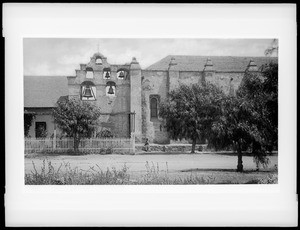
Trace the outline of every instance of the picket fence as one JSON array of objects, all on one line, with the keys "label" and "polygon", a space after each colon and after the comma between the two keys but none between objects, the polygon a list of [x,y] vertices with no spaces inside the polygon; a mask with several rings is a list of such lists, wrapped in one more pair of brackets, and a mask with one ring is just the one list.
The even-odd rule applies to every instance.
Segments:
[{"label": "picket fence", "polygon": [[[127,151],[134,152],[135,148],[135,144],[134,135],[130,138],[97,138],[81,139],[79,145],[79,151],[85,151],[96,152],[101,150],[105,150],[109,149],[113,151],[117,150],[122,151]],[[47,152],[66,151],[74,149],[74,140],[71,138],[58,139],[52,138],[25,138],[25,153],[32,153]]]}]

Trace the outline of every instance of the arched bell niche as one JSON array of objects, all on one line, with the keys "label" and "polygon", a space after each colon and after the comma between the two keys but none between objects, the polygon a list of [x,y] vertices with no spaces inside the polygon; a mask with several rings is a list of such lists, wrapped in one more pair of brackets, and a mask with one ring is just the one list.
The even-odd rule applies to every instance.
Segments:
[{"label": "arched bell niche", "polygon": [[115,82],[111,81],[108,81],[106,84],[106,95],[109,96],[116,96],[116,86]]},{"label": "arched bell niche", "polygon": [[85,81],[81,83],[81,100],[88,101],[92,101],[96,100],[96,87],[94,83],[90,81]]}]

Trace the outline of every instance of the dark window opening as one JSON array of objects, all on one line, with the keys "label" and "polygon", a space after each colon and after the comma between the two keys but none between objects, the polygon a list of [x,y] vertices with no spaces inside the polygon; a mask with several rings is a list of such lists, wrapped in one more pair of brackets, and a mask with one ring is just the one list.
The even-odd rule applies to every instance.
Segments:
[{"label": "dark window opening", "polygon": [[150,100],[150,104],[151,118],[157,118],[158,116],[158,110],[157,106],[158,106],[157,98],[151,98]]},{"label": "dark window opening", "polygon": [[42,138],[47,136],[47,131],[46,122],[36,122],[35,125],[35,134],[36,138]]}]

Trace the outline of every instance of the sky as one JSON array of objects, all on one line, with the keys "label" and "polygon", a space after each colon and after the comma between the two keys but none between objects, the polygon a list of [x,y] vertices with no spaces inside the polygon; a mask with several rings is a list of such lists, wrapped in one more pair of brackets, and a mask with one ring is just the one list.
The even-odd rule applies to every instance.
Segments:
[{"label": "sky", "polygon": [[55,76],[75,76],[75,69],[79,69],[79,64],[87,64],[94,53],[99,52],[106,56],[109,64],[120,64],[131,63],[132,57],[136,57],[143,69],[169,55],[186,55],[209,56],[264,56],[264,52],[272,43],[272,39],[131,39],[123,38],[125,39],[115,38],[111,39],[83,38],[24,38],[23,43],[23,51],[24,75]]}]

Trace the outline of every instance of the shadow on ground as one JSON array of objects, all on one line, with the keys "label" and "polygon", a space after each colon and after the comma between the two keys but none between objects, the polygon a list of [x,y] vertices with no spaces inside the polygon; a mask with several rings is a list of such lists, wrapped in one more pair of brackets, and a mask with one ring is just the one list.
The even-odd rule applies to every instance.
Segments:
[{"label": "shadow on ground", "polygon": [[[194,168],[196,169],[192,169],[180,170],[180,172],[237,172],[237,170],[235,169],[229,169],[205,168]],[[269,169],[251,170],[245,170],[242,172],[246,174],[249,173],[258,173],[256,172],[265,173],[271,173],[279,171],[275,168],[267,168]]]}]

